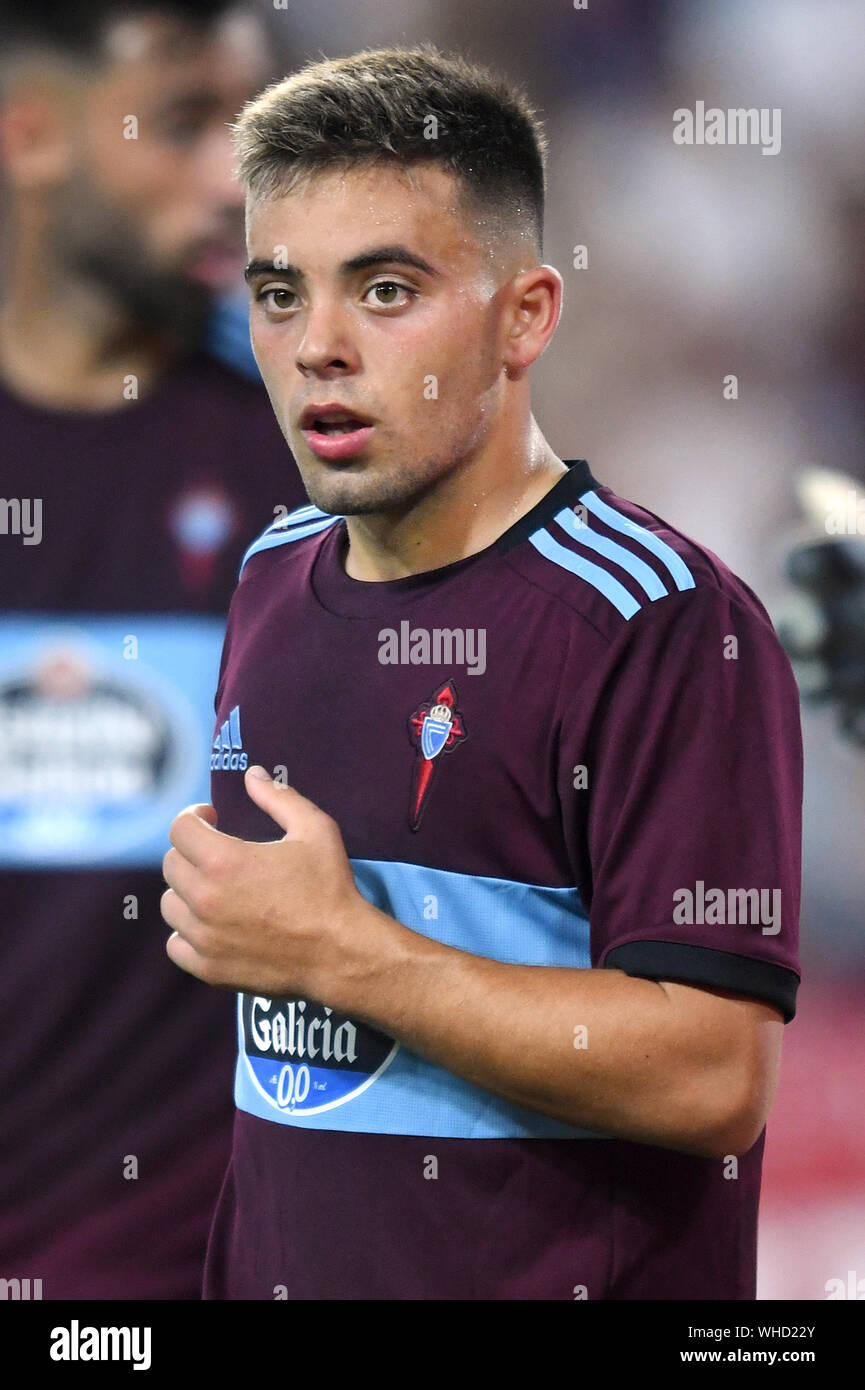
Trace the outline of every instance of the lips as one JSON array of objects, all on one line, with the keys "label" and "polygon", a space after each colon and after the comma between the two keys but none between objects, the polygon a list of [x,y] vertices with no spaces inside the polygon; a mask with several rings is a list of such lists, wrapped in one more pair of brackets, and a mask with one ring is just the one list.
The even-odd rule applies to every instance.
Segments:
[{"label": "lips", "polygon": [[374,426],[370,418],[339,403],[313,404],[306,407],[300,416],[300,427],[310,448],[321,458],[336,461],[353,456],[360,452],[371,436]]}]

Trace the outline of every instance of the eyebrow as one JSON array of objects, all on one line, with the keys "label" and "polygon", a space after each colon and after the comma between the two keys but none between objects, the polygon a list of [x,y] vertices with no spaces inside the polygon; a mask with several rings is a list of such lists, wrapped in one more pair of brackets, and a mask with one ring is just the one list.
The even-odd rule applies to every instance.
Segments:
[{"label": "eyebrow", "polygon": [[[339,269],[341,275],[346,276],[378,265],[393,264],[411,267],[431,276],[437,276],[441,273],[430,263],[407,247],[398,244],[373,248],[342,263]],[[254,259],[245,268],[244,277],[248,284],[257,275],[268,274],[301,280],[305,277],[300,267],[289,265],[277,267],[272,260]]]},{"label": "eyebrow", "polygon": [[164,94],[161,107],[161,112],[171,114],[191,112],[196,114],[202,111],[211,111],[219,108],[220,100],[218,93],[214,89],[202,88],[198,89]]}]

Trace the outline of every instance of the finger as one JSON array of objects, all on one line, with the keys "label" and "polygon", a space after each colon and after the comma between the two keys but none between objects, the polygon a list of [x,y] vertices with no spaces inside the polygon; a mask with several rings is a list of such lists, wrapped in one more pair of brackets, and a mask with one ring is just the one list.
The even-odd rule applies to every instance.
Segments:
[{"label": "finger", "polygon": [[166,953],[176,966],[199,979],[205,979],[206,964],[191,945],[183,936],[175,932],[166,941]]},{"label": "finger", "polygon": [[202,878],[201,872],[175,848],[170,848],[163,858],[163,876],[166,882],[188,905],[192,906],[192,897],[197,887],[201,886]]},{"label": "finger", "polygon": [[220,965],[217,959],[203,952],[181,933],[175,932],[166,940],[166,952],[170,959],[181,969],[212,987],[231,989],[238,993],[247,986],[233,980]]},{"label": "finger", "polygon": [[248,795],[285,832],[288,838],[309,841],[319,838],[331,822],[331,818],[310,800],[305,797],[294,788],[272,780],[263,768],[252,767],[245,773],[245,784]]},{"label": "finger", "polygon": [[222,834],[216,827],[216,812],[214,808],[206,804],[191,805],[181,811],[171,824],[169,831],[169,841],[192,865],[201,866],[211,857],[218,841],[224,841],[233,838]]},{"label": "finger", "polygon": [[160,909],[164,922],[177,933],[196,947],[202,929],[200,923],[182,897],[169,887],[160,899]]}]

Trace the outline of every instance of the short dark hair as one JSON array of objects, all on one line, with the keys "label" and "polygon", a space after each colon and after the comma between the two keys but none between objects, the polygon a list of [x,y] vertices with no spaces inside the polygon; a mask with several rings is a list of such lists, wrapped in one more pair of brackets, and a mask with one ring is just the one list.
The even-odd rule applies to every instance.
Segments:
[{"label": "short dark hair", "polygon": [[190,25],[206,27],[234,5],[237,0],[0,0],[0,53],[4,60],[13,60],[19,51],[34,52],[50,51],[81,60],[97,61],[102,55],[107,30],[113,22],[153,14],[175,18]]},{"label": "short dark hair", "polygon": [[353,165],[362,161],[406,166],[436,162],[459,179],[466,202],[484,208],[502,224],[527,230],[542,251],[546,142],[540,121],[521,90],[496,74],[461,57],[445,55],[428,42],[415,46],[364,50],[347,57],[313,62],[269,87],[244,107],[234,127],[239,176],[253,199],[285,196],[299,179],[330,167]]}]

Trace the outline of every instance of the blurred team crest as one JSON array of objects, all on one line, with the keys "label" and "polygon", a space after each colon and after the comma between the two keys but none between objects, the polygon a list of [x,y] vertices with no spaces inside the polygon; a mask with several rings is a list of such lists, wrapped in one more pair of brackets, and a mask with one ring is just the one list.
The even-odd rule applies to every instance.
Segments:
[{"label": "blurred team crest", "polygon": [[180,578],[184,588],[197,594],[205,593],[213,581],[219,554],[237,530],[237,510],[227,491],[218,483],[203,483],[189,487],[177,495],[171,503],[168,515],[169,529],[178,547]]}]

